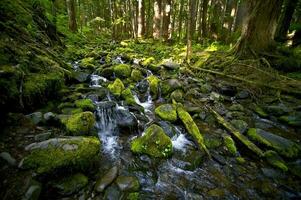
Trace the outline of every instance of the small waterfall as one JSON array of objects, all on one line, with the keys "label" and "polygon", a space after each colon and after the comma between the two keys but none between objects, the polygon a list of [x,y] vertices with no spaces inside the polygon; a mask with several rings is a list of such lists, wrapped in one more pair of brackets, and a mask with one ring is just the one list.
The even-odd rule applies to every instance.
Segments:
[{"label": "small waterfall", "polygon": [[118,64],[123,64],[126,63],[122,60],[121,56],[117,56],[113,61],[113,63]]},{"label": "small waterfall", "polygon": [[192,145],[193,145],[192,142],[189,141],[185,136],[185,134],[182,134],[181,132],[181,134],[173,136],[172,138],[172,142],[173,148],[181,151],[184,153],[186,152],[187,148],[187,146]]},{"label": "small waterfall", "polygon": [[79,69],[79,61],[75,61],[74,63],[71,63],[72,67],[73,67],[74,71],[78,71]]},{"label": "small waterfall", "polygon": [[144,108],[146,112],[151,112],[151,110],[153,106],[152,98],[150,94],[150,88],[149,86],[146,93],[147,99],[145,102],[141,102],[137,95],[135,93],[134,96],[135,102],[140,105]]}]

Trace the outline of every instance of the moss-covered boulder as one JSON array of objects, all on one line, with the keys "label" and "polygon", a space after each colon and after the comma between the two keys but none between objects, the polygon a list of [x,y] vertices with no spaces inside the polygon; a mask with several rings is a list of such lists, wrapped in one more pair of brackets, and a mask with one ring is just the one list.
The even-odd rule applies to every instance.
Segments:
[{"label": "moss-covered boulder", "polygon": [[289,158],[295,157],[299,157],[297,156],[300,155],[300,151],[301,149],[299,145],[293,142],[292,141],[282,137],[263,130],[262,129],[250,128],[247,133],[248,137],[252,140],[272,148],[282,155]]},{"label": "moss-covered boulder", "polygon": [[146,154],[152,157],[158,158],[162,158],[170,156],[172,153],[172,143],[170,138],[168,137],[160,126],[154,124],[152,125],[146,129],[144,135],[138,138],[135,138],[131,143],[131,148],[132,152],[142,154]]},{"label": "moss-covered boulder", "polygon": [[51,139],[41,142],[32,144],[26,147],[26,151],[27,150],[31,151],[29,155],[25,157],[21,165],[22,168],[29,169],[33,169],[36,173],[40,174],[44,174],[55,173],[59,170],[72,170],[76,169],[83,170],[87,169],[98,157],[99,152],[100,148],[100,141],[95,137],[68,137],[66,138],[55,138]]},{"label": "moss-covered boulder", "polygon": [[194,121],[188,112],[184,109],[183,105],[179,104],[177,104],[177,110],[178,116],[181,120],[185,126],[187,131],[193,138],[197,144],[199,148],[199,149],[203,149],[208,155],[209,153],[209,152],[205,146],[203,137]]},{"label": "moss-covered boulder", "polygon": [[56,190],[57,192],[58,193],[64,196],[70,195],[75,193],[79,191],[88,184],[88,178],[84,175],[80,173],[78,173],[65,178],[55,181],[51,183],[52,188]]},{"label": "moss-covered boulder", "polygon": [[124,99],[127,104],[131,105],[136,104],[135,100],[130,88],[126,88],[128,89],[123,90],[121,95],[123,99]]},{"label": "moss-covered boulder", "polygon": [[161,91],[163,95],[166,95],[172,92],[177,89],[181,88],[182,84],[181,83],[178,79],[169,79],[167,80],[166,80],[162,82],[161,83]]},{"label": "moss-covered boulder", "polygon": [[228,135],[224,137],[224,142],[225,146],[230,153],[231,154],[234,156],[237,155],[237,149],[235,143],[231,137],[231,136]]},{"label": "moss-covered boulder", "polygon": [[95,106],[92,101],[91,99],[79,99],[81,100],[76,100],[75,103],[76,107],[82,109],[84,111],[93,111],[95,110]]},{"label": "moss-covered boulder", "polygon": [[301,112],[299,112],[294,114],[282,116],[279,118],[282,122],[284,122],[289,125],[297,127],[301,127]]},{"label": "moss-covered boulder", "polygon": [[132,80],[137,82],[143,79],[144,78],[142,72],[141,71],[137,69],[133,69],[131,73],[131,78]]},{"label": "moss-covered boulder", "polygon": [[114,66],[113,69],[116,76],[120,78],[127,78],[131,76],[131,66],[130,66],[126,64],[121,64]]},{"label": "moss-covered boulder", "polygon": [[123,83],[118,77],[114,82],[114,83],[108,85],[108,88],[111,93],[116,96],[119,97],[124,89],[125,88]]},{"label": "moss-covered boulder", "polygon": [[288,168],[283,160],[275,151],[269,150],[264,153],[264,156],[269,164],[271,164],[271,165],[284,171],[287,171],[288,169]]},{"label": "moss-covered boulder", "polygon": [[175,100],[177,102],[183,102],[184,101],[183,98],[183,91],[180,89],[176,89],[178,90],[173,91],[170,95],[171,100]]},{"label": "moss-covered boulder", "polygon": [[145,59],[140,63],[140,64],[145,67],[149,66],[151,64],[155,61],[155,58],[153,57],[149,57]]},{"label": "moss-covered boulder", "polygon": [[174,105],[169,104],[166,104],[162,105],[156,108],[155,111],[156,115],[160,117],[162,119],[166,121],[175,122],[177,119],[177,115],[176,106]]},{"label": "moss-covered boulder", "polygon": [[95,122],[95,117],[93,113],[88,111],[87,112],[83,112],[74,114],[66,118],[61,119],[61,121],[65,126],[67,131],[72,135],[88,135],[92,130],[94,126]]},{"label": "moss-covered boulder", "polygon": [[148,77],[147,76],[148,83],[149,81],[150,90],[151,94],[155,96],[155,98],[157,97],[159,89],[159,85],[160,79],[159,80],[156,76],[152,75]]},{"label": "moss-covered boulder", "polygon": [[83,58],[80,62],[80,67],[84,69],[94,69],[95,67],[94,61],[95,61],[93,57],[86,57],[88,58]]},{"label": "moss-covered boulder", "polygon": [[119,190],[129,192],[134,192],[139,190],[140,186],[139,180],[135,177],[127,176],[120,176],[116,179],[116,183],[119,189]]}]

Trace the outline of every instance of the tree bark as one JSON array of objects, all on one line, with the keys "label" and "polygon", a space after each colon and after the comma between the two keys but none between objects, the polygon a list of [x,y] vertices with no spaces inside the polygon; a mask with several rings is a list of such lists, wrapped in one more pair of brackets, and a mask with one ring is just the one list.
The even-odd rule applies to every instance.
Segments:
[{"label": "tree bark", "polygon": [[161,18],[162,4],[162,0],[155,0],[154,3],[154,17],[153,22],[154,20],[153,32],[153,36],[155,39],[159,39],[160,38],[161,22]]},{"label": "tree bark", "polygon": [[77,32],[77,28],[76,15],[75,4],[75,0],[67,0],[68,10],[67,8],[69,19],[69,27],[70,31],[75,32]]},{"label": "tree bark", "polygon": [[163,18],[162,33],[163,33],[162,35],[164,40],[167,41],[169,37],[169,32],[170,34],[169,30],[170,20],[171,4],[171,0],[163,0],[165,1],[164,6],[166,6],[162,9],[164,9],[163,15],[164,13]]},{"label": "tree bark", "polygon": [[196,0],[189,0],[189,11],[187,25],[187,46],[186,59],[187,63],[190,63],[190,58],[192,50],[191,45],[191,36],[192,32],[191,32],[194,14],[193,9],[194,11],[195,1]]},{"label": "tree bark", "polygon": [[268,51],[274,44],[274,37],[277,23],[279,14],[281,7],[281,3],[277,0],[264,0],[266,1],[259,0],[249,1],[249,8],[251,12],[248,17],[248,19],[244,25],[241,36],[235,46],[235,54],[239,57],[252,57],[256,56],[256,54],[264,51]]},{"label": "tree bark", "polygon": [[202,11],[202,37],[204,38],[208,37],[207,26],[207,16],[208,6],[209,0],[203,0]]},{"label": "tree bark", "polygon": [[183,16],[184,4],[184,0],[181,0],[180,4],[179,19],[179,23],[178,27],[179,25],[178,34],[178,40],[181,40],[182,36],[182,30]]},{"label": "tree bark", "polygon": [[138,3],[138,13],[139,11],[138,16],[138,37],[140,37],[144,36],[145,32],[145,4],[144,0],[139,0]]}]

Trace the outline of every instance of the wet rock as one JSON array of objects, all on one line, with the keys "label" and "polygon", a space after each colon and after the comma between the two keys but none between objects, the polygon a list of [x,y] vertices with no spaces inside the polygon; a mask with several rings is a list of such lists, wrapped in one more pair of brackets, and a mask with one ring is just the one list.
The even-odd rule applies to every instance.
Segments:
[{"label": "wet rock", "polygon": [[204,159],[204,153],[199,151],[195,149],[190,149],[183,153],[177,154],[175,157],[180,160],[175,160],[174,159],[173,166],[176,166],[184,170],[194,171],[197,167],[198,168]]},{"label": "wet rock", "polygon": [[159,80],[156,76],[152,75],[150,76],[147,77],[148,84],[149,82],[150,92],[153,96],[154,94],[154,99],[157,98],[159,90],[159,86],[160,78]]},{"label": "wet rock", "polygon": [[124,89],[125,89],[123,82],[119,79],[117,79],[119,78],[115,79],[114,83],[108,85],[108,88],[111,93],[116,96],[119,97]]},{"label": "wet rock", "polygon": [[267,106],[266,105],[265,110],[272,115],[277,116],[285,115],[286,114],[292,112],[292,109],[288,108],[286,105],[282,104],[277,104],[279,105],[273,105]]},{"label": "wet rock", "polygon": [[162,119],[168,121],[173,122],[177,120],[177,115],[176,106],[169,104],[165,104],[163,105],[162,105],[156,108],[155,111],[156,115],[160,117]]},{"label": "wet rock", "polygon": [[267,177],[270,178],[275,178],[273,179],[278,178],[283,178],[282,174],[277,170],[270,168],[261,168],[262,173]]},{"label": "wet rock", "polygon": [[215,101],[223,101],[223,96],[222,95],[215,92],[211,92],[210,94],[210,98],[209,96],[210,100]]},{"label": "wet rock", "polygon": [[172,70],[174,70],[179,69],[180,65],[180,64],[172,62],[166,62],[161,65],[167,69]]},{"label": "wet rock", "polygon": [[54,188],[57,192],[58,193],[64,196],[70,195],[75,193],[79,191],[83,188],[88,184],[88,178],[84,175],[80,173],[78,173],[63,179],[62,180],[54,181],[51,184],[52,188]]},{"label": "wet rock", "polygon": [[91,99],[79,99],[81,100],[76,100],[75,102],[75,106],[78,108],[82,109],[84,111],[93,111],[95,110],[95,106],[92,101]]},{"label": "wet rock", "polygon": [[131,76],[131,72],[132,72],[131,66],[130,66],[126,64],[121,64],[114,66],[113,69],[116,76],[120,78],[127,78]]},{"label": "wet rock", "polygon": [[214,149],[219,147],[220,145],[221,147],[222,142],[220,138],[214,137],[210,137],[208,136],[204,138],[205,146],[209,149]]},{"label": "wet rock", "polygon": [[95,190],[98,192],[103,192],[105,188],[111,184],[116,178],[118,175],[118,168],[119,167],[115,166],[113,167],[102,177],[97,180],[95,186]]},{"label": "wet rock", "polygon": [[95,121],[95,117],[93,113],[91,112],[81,112],[70,116],[66,118],[61,119],[62,124],[65,125],[67,131],[72,135],[87,135],[92,132],[92,130],[94,127]]},{"label": "wet rock", "polygon": [[169,80],[164,80],[166,81],[161,82],[161,90],[163,95],[166,95],[172,92],[177,89],[180,89],[182,87],[182,83],[177,79],[167,79]]},{"label": "wet rock", "polygon": [[122,97],[128,105],[132,105],[137,103],[136,102],[134,98],[133,94],[130,88],[126,88],[128,89],[123,90],[121,95]]},{"label": "wet rock", "polygon": [[248,125],[245,121],[241,120],[231,120],[230,123],[238,130],[239,130],[240,133],[243,133],[247,130],[248,126]]},{"label": "wet rock", "polygon": [[37,200],[39,199],[42,188],[42,186],[39,182],[32,180],[31,180],[28,188],[23,198],[21,199],[24,200]]},{"label": "wet rock", "polygon": [[94,61],[95,61],[93,57],[86,57],[88,58],[83,58],[80,62],[80,68],[85,69],[93,69],[95,68]]},{"label": "wet rock", "polygon": [[202,84],[200,88],[201,92],[204,93],[210,93],[212,90],[212,86],[210,84],[206,83],[204,84]]},{"label": "wet rock", "polygon": [[31,153],[24,158],[18,166],[25,169],[33,169],[37,174],[51,173],[61,169],[69,170],[78,169],[82,170],[88,167],[96,158],[97,160],[100,147],[100,143],[98,138],[92,137],[69,137],[65,138],[55,138],[51,139],[41,142],[32,144],[24,148]]},{"label": "wet rock", "polygon": [[43,114],[40,112],[36,112],[32,113],[28,115],[25,116],[28,118],[36,125],[42,122],[43,120]]},{"label": "wet rock", "polygon": [[212,158],[217,162],[222,165],[226,165],[227,163],[226,159],[222,156],[218,154],[214,153],[212,153]]},{"label": "wet rock", "polygon": [[230,106],[229,109],[231,111],[244,111],[244,107],[240,104],[234,104]]},{"label": "wet rock", "polygon": [[172,153],[172,143],[170,138],[168,137],[160,126],[154,124],[152,125],[146,129],[144,135],[138,138],[135,138],[131,143],[131,148],[132,152],[137,153],[146,154],[152,157],[158,158],[161,157],[167,157],[171,155]]},{"label": "wet rock", "polygon": [[247,134],[252,140],[265,145],[274,149],[282,155],[289,158],[296,157],[300,154],[300,146],[292,141],[282,137],[269,132],[265,131],[261,129],[250,128],[247,133]]},{"label": "wet rock", "polygon": [[134,192],[139,190],[140,186],[139,180],[135,177],[127,176],[119,176],[116,181],[116,183],[118,187],[121,191]]},{"label": "wet rock", "polygon": [[237,149],[235,143],[231,137],[232,136],[228,136],[228,135],[224,137],[224,142],[225,146],[230,153],[231,154],[234,156],[237,155],[238,151],[237,153]]},{"label": "wet rock", "polygon": [[165,121],[159,121],[158,123],[162,129],[163,129],[167,136],[168,135],[171,139],[175,134],[175,129],[173,125],[169,122]]},{"label": "wet rock", "polygon": [[104,199],[105,200],[118,200],[120,199],[122,194],[121,193],[121,192],[116,185],[112,185],[110,186],[105,190]]},{"label": "wet rock", "polygon": [[52,134],[51,131],[49,131],[47,132],[35,135],[34,139],[36,140],[34,141],[42,141],[46,140],[50,138]]},{"label": "wet rock", "polygon": [[16,166],[16,162],[17,163],[15,158],[14,158],[7,152],[1,152],[0,154],[0,158],[7,162],[10,166]]},{"label": "wet rock", "polygon": [[284,122],[288,124],[289,125],[297,127],[301,127],[301,112],[299,112],[294,114],[283,116],[282,115],[279,119]]},{"label": "wet rock", "polygon": [[49,122],[57,120],[56,119],[56,115],[55,114],[51,112],[48,112],[44,114],[43,117],[45,121],[45,122]]},{"label": "wet rock", "polygon": [[107,68],[103,68],[100,72],[97,72],[97,74],[102,76],[108,79],[112,79],[110,78],[114,76],[114,72],[113,67],[105,67]]},{"label": "wet rock", "polygon": [[73,73],[73,77],[77,82],[82,83],[87,82],[88,80],[89,74],[87,73],[82,72],[78,71],[74,72]]},{"label": "wet rock", "polygon": [[116,111],[117,117],[117,124],[119,128],[119,130],[123,133],[127,132],[127,134],[131,133],[131,130],[135,130],[135,126],[136,128],[138,124],[136,117],[133,114],[126,110],[118,110]]},{"label": "wet rock", "polygon": [[176,101],[177,102],[183,102],[184,101],[183,98],[183,91],[179,89],[178,89],[174,91],[173,91],[170,96],[170,98]]},{"label": "wet rock", "polygon": [[245,99],[249,97],[249,92],[247,90],[243,90],[239,92],[238,92],[235,97],[238,99]]},{"label": "wet rock", "polygon": [[232,86],[222,85],[219,89],[220,93],[227,96],[233,97],[236,93],[236,88]]},{"label": "wet rock", "polygon": [[271,165],[284,171],[287,171],[288,169],[288,168],[283,160],[275,151],[269,150],[264,153],[264,156],[269,164],[271,164]]},{"label": "wet rock", "polygon": [[300,178],[301,178],[301,159],[298,159],[298,160],[291,162],[290,162],[287,164],[289,168],[289,169],[292,173]]},{"label": "wet rock", "polygon": [[99,95],[95,94],[89,94],[88,96],[87,94],[87,99],[89,99],[93,102],[95,102],[99,101],[100,97],[99,99]]},{"label": "wet rock", "polygon": [[255,112],[261,117],[268,117],[268,115],[262,108],[257,105],[256,105],[254,109]]},{"label": "wet rock", "polygon": [[143,79],[144,78],[142,72],[141,71],[137,69],[133,69],[131,73],[131,79],[136,82],[137,82]]},{"label": "wet rock", "polygon": [[137,84],[137,86],[136,87],[140,93],[146,93],[148,89],[149,85],[148,81],[145,79],[141,81]]}]

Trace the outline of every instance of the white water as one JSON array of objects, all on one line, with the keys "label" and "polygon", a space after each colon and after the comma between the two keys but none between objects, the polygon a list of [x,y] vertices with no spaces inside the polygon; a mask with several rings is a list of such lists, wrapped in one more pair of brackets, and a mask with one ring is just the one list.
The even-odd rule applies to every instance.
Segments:
[{"label": "white water", "polygon": [[98,75],[92,74],[91,77],[90,87],[94,87],[98,88],[102,87],[100,84],[101,82],[105,82],[109,81],[107,79],[103,77]]},{"label": "white water", "polygon": [[72,66],[74,70],[74,71],[78,71],[79,67],[79,61],[75,61],[72,65]]},{"label": "white water", "polygon": [[176,135],[172,137],[172,142],[173,148],[184,152],[185,153],[187,149],[188,146],[193,144],[185,137],[185,134],[178,134],[180,135]]},{"label": "white water", "polygon": [[148,88],[147,93],[147,100],[145,102],[141,102],[137,95],[135,94],[133,95],[134,97],[135,102],[139,105],[140,105],[144,108],[147,113],[147,111],[151,111],[151,110],[153,106],[152,98],[150,94],[150,88]]}]

